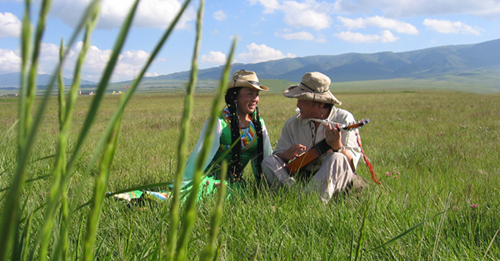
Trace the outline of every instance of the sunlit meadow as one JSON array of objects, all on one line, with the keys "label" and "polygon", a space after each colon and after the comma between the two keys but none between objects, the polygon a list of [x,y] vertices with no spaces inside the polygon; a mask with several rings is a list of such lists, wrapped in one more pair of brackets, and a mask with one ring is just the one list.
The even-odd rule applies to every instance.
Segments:
[{"label": "sunlit meadow", "polygon": [[[204,121],[222,110],[221,98],[228,79],[235,46],[233,42],[224,71],[214,93],[194,95],[197,81],[197,60],[201,34],[204,1],[199,2],[195,45],[189,82],[180,86],[182,94],[143,92],[133,96],[141,79],[190,1],[186,1],[172,23],[163,35],[128,91],[118,95],[107,94],[109,81],[132,21],[138,2],[134,4],[123,24],[94,96],[77,96],[81,69],[99,11],[99,0],[93,0],[68,43],[61,41],[61,62],[78,36],[83,36],[83,44],[75,66],[74,84],[62,87],[62,79],[54,77],[42,96],[37,96],[36,80],[38,53],[51,1],[43,0],[36,26],[32,25],[30,14],[31,1],[27,0],[22,32],[22,77],[19,98],[0,98],[0,260],[193,260],[462,260],[499,260],[498,234],[500,230],[499,121],[499,96],[454,92],[426,91],[418,86],[381,89],[361,92],[359,86],[364,82],[352,83],[353,89],[331,87],[346,108],[359,119],[369,118],[372,122],[361,130],[364,150],[374,166],[382,185],[371,182],[368,168],[361,163],[356,172],[369,181],[370,186],[361,193],[339,194],[328,204],[321,203],[315,195],[300,194],[300,188],[275,192],[264,187],[257,189],[248,168],[245,173],[248,188],[224,201],[224,185],[218,193],[196,203],[196,193],[180,202],[180,181],[186,155],[193,149]],[[262,93],[260,111],[266,123],[273,145],[278,139],[282,124],[294,113],[295,102],[278,94]],[[110,193],[138,188],[156,190],[165,189],[171,180],[176,180],[172,200],[159,202],[146,200],[128,203],[114,198]],[[198,162],[192,186],[198,189],[202,171]],[[268,85],[279,94],[283,86]],[[61,75],[59,65],[53,75]]]},{"label": "sunlit meadow", "polygon": [[[500,228],[499,121],[498,96],[453,92],[418,91],[408,92],[341,93],[337,96],[358,119],[369,118],[371,122],[360,130],[365,152],[372,162],[383,185],[379,186],[372,181],[367,167],[361,162],[357,172],[369,181],[370,187],[361,194],[340,195],[326,206],[313,197],[301,196],[295,191],[284,193],[249,189],[240,197],[225,203],[217,245],[220,259],[321,260],[355,259],[357,252],[357,245],[361,243],[357,258],[372,260],[402,259],[407,260],[497,260],[500,255],[497,235]],[[142,185],[171,181],[176,167],[176,148],[182,112],[183,95],[139,94],[132,99],[124,114],[113,165],[110,172],[109,192]],[[165,216],[165,203],[150,202],[130,205],[112,198],[105,198],[98,234],[99,254],[113,259],[132,258],[151,258],[150,251],[164,239],[165,230],[169,223]],[[105,99],[68,188],[69,199],[83,204],[89,200],[92,193],[92,179],[82,185],[79,178],[84,171],[92,151],[119,100],[118,96],[107,95]],[[54,160],[43,158],[54,154],[55,139],[58,127],[56,99],[52,99],[43,126],[39,131],[28,169],[28,180],[49,174]],[[2,188],[7,186],[15,164],[15,132],[7,132],[16,121],[17,100],[0,100],[2,142],[1,147]],[[259,106],[273,142],[278,139],[283,122],[294,113],[295,101],[276,94],[262,94]],[[191,259],[204,247],[214,202],[210,198],[199,205],[198,215],[189,246]],[[195,144],[213,98],[209,95],[195,96],[188,148],[190,152]],[[22,195],[26,214],[43,205],[47,195],[48,177],[30,183]],[[77,217],[70,230],[70,248],[72,253],[77,253],[81,222],[85,220],[86,206],[72,213]],[[80,96],[76,105],[74,124],[70,140],[74,139],[90,102],[90,96]],[[42,213],[34,212],[33,223],[39,222]],[[248,169],[246,174],[250,188],[254,184]],[[395,238],[382,248],[373,249]],[[361,230],[363,219],[366,226]]]}]

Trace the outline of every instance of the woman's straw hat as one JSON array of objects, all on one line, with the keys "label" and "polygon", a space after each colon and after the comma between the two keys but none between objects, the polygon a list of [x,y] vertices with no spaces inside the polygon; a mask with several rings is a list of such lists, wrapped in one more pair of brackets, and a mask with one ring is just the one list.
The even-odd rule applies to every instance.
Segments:
[{"label": "woman's straw hat", "polygon": [[229,83],[228,85],[228,89],[234,88],[237,87],[247,87],[256,89],[260,91],[267,91],[270,89],[264,85],[260,85],[258,78],[255,72],[252,71],[240,70],[233,73],[232,78]]}]

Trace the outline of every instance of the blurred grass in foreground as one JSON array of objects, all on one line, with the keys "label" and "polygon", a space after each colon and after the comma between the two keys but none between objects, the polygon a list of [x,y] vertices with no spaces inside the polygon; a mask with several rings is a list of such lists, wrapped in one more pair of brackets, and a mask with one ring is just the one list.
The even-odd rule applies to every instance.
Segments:
[{"label": "blurred grass in foreground", "polygon": [[[42,98],[36,99],[36,86],[39,52],[46,20],[51,4],[50,0],[42,0],[37,28],[32,39],[30,10],[32,1],[26,0],[22,34],[22,72],[19,103],[12,107],[18,110],[18,117],[3,135],[2,144],[6,154],[2,155],[1,190],[3,194],[0,200],[2,208],[0,222],[0,260],[51,260],[80,259],[84,260],[113,259],[113,252],[101,252],[105,240],[100,238],[103,203],[105,199],[125,108],[149,66],[157,55],[190,2],[186,1],[158,43],[128,91],[121,96],[116,109],[105,113],[109,117],[102,125],[95,140],[99,143],[92,144],[87,158],[82,161],[81,152],[99,113],[108,84],[131,25],[140,0],[135,1],[123,23],[95,93],[87,107],[89,111],[76,111],[77,92],[80,85],[81,71],[100,10],[100,0],[91,1],[66,48],[62,39],[60,49],[60,61]],[[175,187],[169,219],[171,226],[167,231],[168,245],[159,240],[148,249],[148,259],[186,260],[187,245],[196,216],[196,193],[187,200],[184,217],[179,219],[179,183]],[[200,0],[198,12],[195,48],[192,59],[191,78],[185,100],[181,131],[189,132],[189,124],[192,112],[194,88],[196,84],[198,51],[200,43],[204,1]],[[62,63],[83,28],[85,28],[83,44],[76,63],[72,85],[66,99],[62,78]],[[46,111],[51,109],[51,95],[56,79],[59,85],[56,111],[58,117],[51,117],[56,126],[50,131],[51,139],[43,152],[34,150],[47,124],[41,124]],[[214,216],[207,248],[200,256],[206,260],[211,259],[215,252],[214,239],[217,235],[223,200],[219,200]],[[178,179],[180,184],[186,153],[185,149],[187,139],[180,137],[178,153]],[[212,115],[214,120],[228,80],[222,80],[217,97],[213,104]],[[222,79],[228,79],[235,43],[233,42],[231,52],[223,74]],[[73,118],[77,119],[77,132],[71,132]],[[43,165],[43,171],[32,171],[38,162]],[[199,182],[202,170],[198,169],[193,177]],[[127,259],[136,256],[137,252],[126,252]],[[210,139],[206,139],[206,148],[210,147]],[[44,187],[39,191],[36,187],[42,183]],[[78,116],[84,116],[79,123]],[[182,227],[178,234],[178,224]],[[101,163],[96,167],[98,158]],[[17,127],[18,133],[12,132]],[[207,153],[202,149],[200,154]],[[222,193],[219,198],[225,198]],[[13,156],[6,161],[6,157]]]}]

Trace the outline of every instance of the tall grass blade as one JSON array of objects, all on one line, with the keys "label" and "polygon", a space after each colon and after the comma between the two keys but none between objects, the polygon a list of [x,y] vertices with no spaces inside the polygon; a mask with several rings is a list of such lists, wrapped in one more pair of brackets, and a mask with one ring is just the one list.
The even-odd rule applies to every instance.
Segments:
[{"label": "tall grass blade", "polygon": [[[214,256],[216,248],[216,238],[220,224],[220,220],[221,218],[223,205],[225,201],[226,197],[226,187],[225,182],[227,171],[227,163],[224,161],[222,161],[221,178],[221,186],[220,191],[218,197],[216,208],[213,215],[209,237],[206,248],[201,255],[201,260],[208,260]],[[231,67],[231,63],[234,56],[234,52],[236,47],[236,37],[233,41],[227,61],[222,74],[220,83],[218,89],[218,94],[214,100],[214,104],[212,108],[212,113],[209,130],[213,128],[214,121],[218,112],[219,105],[226,90],[230,73]],[[202,164],[205,158],[200,156],[198,160],[198,164]],[[208,134],[205,138],[205,140],[209,138]],[[229,149],[224,153],[227,153],[231,150]],[[236,146],[233,143],[231,147]],[[209,145],[208,143],[203,145]]]},{"label": "tall grass blade", "polygon": [[[139,0],[135,0],[135,1],[122,25],[121,29],[117,38],[109,60],[97,88],[96,93],[92,101],[91,105],[84,122],[72,154],[72,157],[66,167],[66,173],[69,173],[64,178],[63,183],[66,184],[71,177],[71,170],[77,159],[90,128],[95,120],[99,106],[100,106],[113,71],[118,59],[121,50],[123,46],[129,30],[131,26],[133,18],[138,6]],[[122,113],[116,110],[100,141],[94,151],[93,159],[91,160],[83,177],[84,183],[88,178],[91,170],[96,159],[102,150],[106,143],[108,143],[114,129],[115,122],[121,118]],[[81,185],[77,190],[75,194],[80,194],[83,188]],[[72,208],[72,213],[74,213],[75,208]]]},{"label": "tall grass blade", "polygon": [[[50,81],[33,121],[31,115],[36,88],[36,79],[39,50],[42,39],[46,19],[51,1],[42,1],[40,11],[39,22],[38,27],[34,41],[35,46],[32,50],[31,43],[31,21],[29,17],[31,6],[31,0],[26,0],[22,29],[22,56],[21,77],[19,113],[18,157],[16,173],[10,187],[11,188],[6,196],[7,199],[4,207],[11,210],[2,213],[0,229],[0,249],[11,249],[14,232],[18,222],[19,216],[19,201],[21,192],[24,186],[24,182],[28,160],[34,140],[56,78],[57,72],[62,65],[58,65]],[[85,17],[77,27],[72,36],[69,45],[71,47],[80,31]],[[8,258],[9,251],[0,251],[0,261]],[[98,0],[94,0],[89,6],[95,6]],[[69,47],[64,55],[65,58],[69,52]],[[31,55],[33,61],[28,61]],[[87,14],[91,8],[86,9]]]},{"label": "tall grass blade", "polygon": [[20,238],[20,241],[18,245],[19,246],[18,248],[14,250],[14,256],[11,260],[26,260],[27,255],[29,251],[28,247],[30,244],[29,245],[30,240],[32,223],[33,217],[33,212],[31,212],[28,217],[24,225],[23,232]]},{"label": "tall grass blade", "polygon": [[[20,128],[20,133],[26,133],[25,134],[26,138],[25,145],[25,152],[26,158],[31,150],[32,145],[37,131],[42,119],[51,93],[59,71],[63,64],[62,63],[58,63],[50,80],[39,106],[35,117],[32,125],[29,129],[29,135],[26,127]],[[71,49],[83,27],[86,22],[86,18],[90,15],[100,2],[100,0],[93,0],[89,5],[85,11],[82,19],[76,28],[71,37],[67,48],[63,56],[63,60],[67,57]],[[21,110],[25,110],[24,114],[29,115],[24,107],[29,108],[29,104],[21,103]],[[34,38],[36,42],[41,42],[41,39]],[[43,31],[43,27],[39,26],[39,29]],[[31,80],[28,78],[27,80],[29,85]],[[21,113],[21,120],[23,116]],[[44,18],[42,21],[46,20]]]},{"label": "tall grass blade", "polygon": [[[435,260],[436,256],[437,249],[439,244],[439,241],[443,226],[446,217],[445,213],[442,217],[438,227],[438,229],[436,233],[436,238],[433,250],[432,259],[433,260]],[[445,208],[448,209],[449,209],[449,207],[451,199],[451,191],[445,203]],[[445,212],[446,214],[446,211]]]},{"label": "tall grass blade", "polygon": [[[192,227],[196,214],[196,206],[202,173],[203,171],[202,166],[213,140],[213,136],[208,131],[205,136],[203,145],[196,162],[195,175],[193,179],[193,184],[187,201],[183,219],[183,223],[181,229],[181,233],[179,237],[179,241],[177,247],[177,253],[176,260],[185,260],[186,256],[186,248],[190,235]],[[223,73],[212,108],[210,120],[208,121],[207,128],[208,130],[212,130],[216,122],[218,113],[220,112],[220,107],[227,87],[231,66],[231,62],[233,58],[236,44],[236,40],[234,40],[231,49],[228,60],[225,66]]]},{"label": "tall grass blade", "polygon": [[[136,11],[139,0],[135,0],[135,1],[123,23],[119,33],[107,64],[102,76],[101,77],[89,110],[86,117],[74,148],[72,156],[66,167],[68,173],[70,173],[73,166],[79,157],[80,151],[92,125],[95,119],[102,100],[112,75],[112,73],[117,62],[122,48],[124,46],[127,35],[132,23],[133,17]],[[98,146],[95,150],[101,150]]]},{"label": "tall grass blade", "polygon": [[491,241],[482,259],[481,259],[482,261],[485,260],[486,257],[494,242],[496,238],[500,231],[500,227],[496,232]]},{"label": "tall grass blade", "polygon": [[[178,207],[181,177],[184,171],[184,166],[186,158],[186,147],[190,125],[190,121],[192,113],[194,88],[197,82],[197,75],[198,65],[197,61],[201,39],[201,32],[204,4],[204,0],[201,0],[199,6],[197,16],[195,44],[192,59],[189,83],[187,87],[185,99],[184,117],[182,124],[184,128],[181,131],[181,135],[179,139],[178,154],[178,166],[176,176],[174,191],[174,201],[171,209]],[[196,167],[193,179],[193,185],[190,194],[186,203],[185,215],[183,218],[183,223],[181,226],[181,230],[177,244],[175,256],[175,260],[185,260],[186,256],[185,249],[196,214],[195,209],[197,195],[202,174]],[[171,258],[173,252],[172,245],[167,245],[167,259]],[[205,158],[200,155],[196,163],[203,162]],[[171,218],[177,220],[177,217],[174,217],[172,212]],[[175,229],[174,224],[169,225]],[[203,148],[201,154],[203,154],[205,148]]]},{"label": "tall grass blade", "polygon": [[200,260],[205,261],[212,260],[215,254],[217,243],[217,239],[216,238],[218,234],[221,219],[223,211],[223,206],[226,199],[226,183],[225,183],[227,171],[227,162],[223,160],[221,171],[221,175],[220,180],[221,178],[220,186],[217,199],[217,203],[215,207],[211,222],[209,235],[206,247],[203,250],[200,255]]},{"label": "tall grass blade", "polygon": [[[127,239],[125,243],[125,253],[128,254],[129,254],[129,251],[132,240],[132,236],[135,222],[131,222],[132,224],[130,225],[129,232]],[[134,216],[135,218],[135,215]]]},{"label": "tall grass blade", "polygon": [[360,260],[361,256],[360,257],[361,251],[361,247],[364,241],[363,239],[364,233],[367,217],[368,210],[370,205],[370,200],[368,200],[364,207],[362,223],[359,232],[359,236],[357,242],[355,254],[355,261]]},{"label": "tall grass blade", "polygon": [[[121,100],[117,109],[111,118],[109,122],[113,122],[117,120],[119,116],[124,110],[126,105],[137,88],[140,81],[143,77],[149,67],[152,63],[173,30],[176,24],[182,15],[191,0],[187,0],[184,4],[179,12],[169,27],[166,32],[160,40],[149,58],[147,62],[139,74],[134,80],[129,90]],[[109,136],[112,131],[112,124],[110,124],[106,130],[101,140],[98,145],[92,158],[87,167],[87,170],[84,177],[88,177],[98,157],[100,149],[104,146],[106,139],[105,137]],[[111,195],[136,189],[142,189],[149,188],[153,185],[148,185],[109,194],[105,196],[111,196]],[[69,170],[74,162],[70,162],[67,169]],[[167,183],[156,184],[160,186],[166,184],[171,184],[167,182]],[[67,179],[71,178],[68,175]],[[78,189],[81,191],[82,187]],[[76,209],[72,210],[75,211]]]},{"label": "tall grass blade", "polygon": [[109,137],[102,159],[99,176],[97,176],[94,191],[92,197],[90,211],[88,215],[87,229],[84,241],[84,247],[83,260],[88,261],[92,260],[94,257],[94,253],[93,249],[96,240],[97,230],[102,207],[102,203],[105,197],[105,194],[109,178],[109,174],[113,160],[117,142],[120,124],[121,124],[121,116],[120,119],[114,122],[114,130],[113,135]]},{"label": "tall grass blade", "polygon": [[32,128],[32,118],[31,114],[35,97],[36,87],[36,74],[38,62],[38,54],[45,24],[46,18],[50,5],[50,1],[43,1],[39,19],[38,28],[35,38],[35,46],[32,56],[31,64],[28,64],[28,58],[30,55],[30,24],[29,13],[31,2],[26,0],[26,8],[23,21],[22,32],[22,36],[27,38],[22,41],[23,55],[28,55],[22,59],[21,93],[22,93],[20,108],[20,129],[18,139],[18,156],[17,169],[10,189],[6,197],[4,208],[9,210],[2,213],[0,232],[0,249],[3,249],[0,254],[0,260],[8,259],[9,251],[13,245],[13,241],[17,234],[16,230],[19,223],[20,210],[19,208],[21,192],[24,186],[27,161],[34,134],[28,131]]},{"label": "tall grass blade", "polygon": [[1,140],[5,142],[7,141],[7,138],[13,131],[18,124],[19,123],[19,119],[17,119],[11,126],[3,135],[2,139]]},{"label": "tall grass blade", "polygon": [[[64,99],[65,97],[65,87],[63,79],[63,74],[62,67],[60,67],[58,71],[58,75],[57,79],[58,85],[58,106],[59,104],[58,116],[60,131],[62,131],[63,127],[66,109],[66,104]],[[64,41],[62,38],[61,40],[59,52],[59,62],[63,64],[64,54]]]},{"label": "tall grass blade", "polygon": [[[165,33],[157,44],[155,48],[151,54],[148,60],[140,72],[134,80],[131,85],[128,92],[125,93],[124,99],[121,99],[117,109],[111,118],[109,122],[113,122],[117,119],[120,112],[124,110],[127,104],[136,90],[140,82],[157,55],[166,41],[169,37],[175,26],[187,7],[191,0],[187,0],[183,5],[179,12]],[[99,154],[99,150],[97,149],[87,167],[87,172],[84,176],[88,176],[90,171],[94,165],[97,159]],[[134,188],[122,191],[123,192],[139,189],[143,189],[153,186],[151,185],[142,187]],[[101,148],[103,145],[106,139],[102,139],[97,147],[97,148]],[[108,135],[111,131],[111,127],[109,125],[108,128],[105,132],[104,136]],[[159,183],[159,186],[163,186],[168,184]],[[120,192],[116,192],[115,194]]]},{"label": "tall grass blade", "polygon": [[354,244],[354,240],[355,236],[354,233],[355,233],[353,228],[351,235],[351,237],[349,249],[350,249],[349,252],[349,260],[352,260],[353,254]]},{"label": "tall grass blade", "polygon": [[[111,132],[103,137],[106,141],[99,174],[96,179],[94,191],[91,202],[91,208],[88,217],[87,229],[85,234],[83,260],[90,261],[93,257],[93,249],[98,228],[102,205],[104,199],[107,186],[109,179],[109,173],[114,156],[119,129],[123,112],[121,111],[115,121],[110,121],[108,128],[112,128]],[[94,120],[99,106],[101,102],[106,88],[119,55],[120,51],[123,46],[139,2],[140,1],[136,0],[129,12],[124,22],[112,52],[111,57],[107,65],[96,92],[96,97],[93,99],[92,104],[79,137],[73,157],[67,168],[70,169],[82,144],[85,138],[85,132],[88,131]],[[99,146],[96,150],[100,150]]]},{"label": "tall grass blade", "polygon": [[[96,25],[99,12],[99,6],[96,6],[87,21],[82,48],[78,57],[75,68],[73,80],[73,83],[69,91],[67,99],[67,107],[65,107],[64,114],[62,114],[60,139],[62,143],[60,147],[61,151],[60,157],[62,162],[66,163],[66,146],[69,134],[69,128],[71,124],[74,109],[81,78],[81,71],[90,43],[90,37]],[[69,209],[66,190],[66,183],[62,180],[60,180],[60,190],[59,194],[61,195],[61,217],[60,235],[54,251],[54,257],[59,260],[67,260],[68,256],[68,243]],[[66,175],[65,163],[59,170],[63,179]],[[59,78],[59,86],[63,85],[62,80],[62,71]],[[62,52],[65,49],[61,48],[61,60],[63,59]],[[60,103],[64,102],[64,99],[60,97]],[[59,90],[64,94],[64,88]],[[61,109],[64,106],[60,106]]]},{"label": "tall grass blade", "polygon": [[259,250],[259,244],[257,243],[253,256],[251,260],[254,261],[256,261],[258,256]]},{"label": "tall grass blade", "polygon": [[434,215],[413,226],[407,230],[393,238],[383,244],[373,248],[367,251],[368,252],[370,252],[381,248],[395,241],[409,233],[415,229],[426,223],[428,221],[447,212],[449,210],[445,210]]},{"label": "tall grass blade", "polygon": [[26,112],[28,109],[26,105],[27,101],[27,83],[29,64],[29,59],[31,51],[31,39],[32,29],[30,16],[31,8],[31,0],[25,0],[25,7],[22,27],[21,42],[22,49],[21,62],[20,96],[19,117],[20,124],[19,129],[19,143],[24,140],[25,135],[26,137],[27,130],[25,117],[27,116]]},{"label": "tall grass blade", "polygon": [[[104,254],[102,255],[100,254],[102,249],[102,247],[107,237],[107,233],[102,239],[99,245],[96,250],[96,252],[94,256],[94,261],[99,261],[101,256],[104,256]],[[116,245],[116,243],[112,248],[111,252],[113,251]],[[102,258],[104,260],[109,260],[109,258]],[[107,256],[109,257],[109,255]]]},{"label": "tall grass blade", "polygon": [[[80,246],[82,241],[84,228],[84,219],[83,214],[80,218],[80,222],[78,230],[78,234],[76,240],[76,246]],[[75,253],[73,257],[73,261],[74,260],[80,259],[80,247],[77,247]]]},{"label": "tall grass blade", "polygon": [[68,199],[65,186],[63,186],[63,193],[61,199],[60,229],[59,230],[59,239],[56,244],[53,256],[54,256],[56,260],[68,260],[69,256],[69,231],[70,219],[69,212]]},{"label": "tall grass blade", "polygon": [[[419,250],[419,255],[418,260],[422,259],[421,258],[422,251],[422,247],[425,236],[425,224],[423,224],[421,240],[420,239]],[[428,214],[429,204],[429,198],[427,201],[425,215],[424,217],[427,218]]]},{"label": "tall grass blade", "polygon": [[[47,260],[47,253],[54,222],[53,216],[58,205],[58,194],[59,186],[66,159],[65,148],[64,143],[67,141],[63,138],[64,128],[64,121],[66,110],[66,105],[64,99],[64,91],[65,87],[63,82],[62,67],[60,67],[58,73],[58,100],[59,108],[58,113],[59,129],[60,133],[58,136],[58,143],[56,149],[55,161],[51,178],[50,193],[49,198],[47,203],[48,207],[45,213],[45,217],[40,230],[39,237],[40,246],[39,251],[39,260]],[[59,52],[59,62],[62,63],[64,55],[64,42],[62,39]]]},{"label": "tall grass blade", "polygon": [[[120,120],[122,114],[127,103],[136,89],[140,81],[150,65],[172,32],[175,25],[180,18],[182,14],[185,10],[190,1],[188,0],[183,6],[165,34],[157,45],[151,56],[139,75],[134,81],[131,86],[130,90],[125,94],[121,100],[117,110],[115,112],[110,121],[112,123]],[[87,171],[85,175],[87,177],[94,164],[96,159],[99,154],[99,150],[103,145],[106,141],[106,137],[110,135],[113,130],[113,126],[114,125],[110,124],[104,134],[94,154],[92,159],[87,168]],[[77,144],[74,154],[73,152],[74,159],[76,154],[80,147],[80,145],[85,138],[81,135]],[[68,164],[68,170],[70,170],[74,161]],[[119,41],[123,42],[123,37],[119,37]],[[95,113],[92,114],[92,108],[89,114],[95,116]],[[101,83],[99,88],[106,85]],[[85,126],[82,131],[86,133]],[[93,108],[97,103],[93,102]],[[98,99],[101,99],[101,95]],[[103,95],[104,91],[101,92]],[[96,108],[95,112],[98,110]],[[66,178],[69,179],[69,176]]]},{"label": "tall grass blade", "polygon": [[30,240],[32,221],[33,217],[31,213],[30,212],[30,216],[29,216],[25,226],[25,230],[22,239],[23,237],[23,241],[19,243],[23,248],[21,252],[21,259],[19,259],[23,261],[27,260],[29,249],[30,244],[26,243],[31,241]]},{"label": "tall grass blade", "polygon": [[[40,180],[51,177],[51,174],[47,174],[47,175],[40,176],[30,179],[25,180],[24,184],[28,184],[35,181]],[[12,187],[8,187],[0,189],[0,192],[2,192],[10,189]]]},{"label": "tall grass blade", "polygon": [[[74,108],[74,104],[76,99],[81,77],[81,71],[90,42],[90,36],[97,23],[97,19],[99,12],[98,6],[96,6],[89,18],[84,36],[84,42],[76,64],[74,81],[69,93],[67,107],[64,101],[64,86],[62,80],[62,70],[60,67],[59,76],[59,101],[60,131],[57,144],[54,167],[50,187],[50,193],[45,212],[45,216],[40,235],[40,247],[39,252],[40,260],[46,260],[50,238],[54,224],[54,220],[56,210],[59,205],[61,194],[65,193],[66,185],[62,180],[66,173],[66,152],[70,129]],[[62,236],[56,244],[61,246],[55,248],[62,251],[62,246],[65,243],[61,241],[67,237]],[[61,46],[60,53],[61,64],[64,57],[63,51],[65,47]],[[64,232],[67,229],[62,228]],[[56,252],[55,255],[60,254]]]},{"label": "tall grass blade", "polygon": [[[168,260],[173,260],[175,254],[175,250],[177,235],[177,228],[179,221],[179,215],[180,193],[183,175],[185,167],[186,156],[187,152],[186,151],[189,129],[189,123],[191,118],[193,98],[192,97],[192,78],[191,81],[186,91],[184,110],[181,125],[180,134],[177,152],[177,158],[178,160],[176,173],[174,177],[174,182],[173,197],[170,208],[169,225],[167,232],[165,258]],[[184,4],[182,9],[177,16],[175,22],[179,19],[181,14],[190,2],[190,0],[187,0]],[[173,28],[173,23],[169,31]],[[196,51],[197,46],[195,46]]]}]

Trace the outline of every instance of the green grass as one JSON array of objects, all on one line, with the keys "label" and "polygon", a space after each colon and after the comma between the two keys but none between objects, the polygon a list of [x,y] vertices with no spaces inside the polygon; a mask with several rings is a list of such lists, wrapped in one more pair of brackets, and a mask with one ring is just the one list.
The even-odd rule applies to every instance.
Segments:
[{"label": "green grass", "polygon": [[[369,203],[360,255],[364,260],[431,260],[481,260],[500,226],[500,200],[499,151],[500,111],[496,108],[500,97],[496,95],[481,95],[457,92],[344,92],[336,95],[345,103],[341,107],[350,110],[358,119],[370,117],[371,123],[361,129],[364,149],[373,164],[383,185],[379,186],[370,181],[370,188],[360,195],[340,196],[325,206],[313,197],[302,197],[295,191],[275,194],[263,189],[256,194],[250,189],[237,198],[227,202],[223,211],[217,244],[219,259],[249,259],[256,255],[257,259],[322,260],[354,259],[365,205]],[[172,180],[176,167],[176,148],[182,112],[183,95],[136,95],[130,102],[124,113],[108,187],[110,191]],[[169,223],[163,216],[165,204],[152,203],[128,206],[122,202],[109,198],[104,201],[97,239],[102,257],[109,255],[114,259],[131,258],[153,258],[147,249],[155,249],[164,236]],[[98,170],[93,171],[90,182],[81,183],[81,179],[96,143],[119,100],[117,96],[107,95],[93,127],[68,189],[70,202],[88,202],[92,193],[92,179],[97,176]],[[55,135],[58,129],[56,100],[51,98],[43,126],[39,131],[27,173],[27,180],[50,173],[53,159],[35,160],[54,154]],[[1,189],[9,184],[15,164],[15,146],[16,132],[6,132],[16,120],[17,102],[0,102],[0,133],[4,134],[0,147],[3,152],[0,159]],[[260,109],[274,143],[278,138],[283,122],[294,113],[295,101],[279,95],[265,94],[261,96]],[[194,258],[205,246],[215,199],[200,204],[188,247],[190,258]],[[187,151],[193,149],[213,98],[212,94],[195,96]],[[48,178],[28,183],[30,188],[22,197],[22,202],[26,201],[26,214],[42,205],[46,197],[49,183]],[[70,141],[74,140],[91,101],[89,97],[82,97],[77,101]],[[70,228],[70,253],[75,253],[80,246],[76,244],[80,223],[74,221]],[[370,250],[392,239],[426,219],[443,211],[447,212],[434,218],[387,245],[374,251]],[[485,260],[495,260],[500,254],[497,237],[488,252]],[[370,180],[368,168],[360,163],[359,174]],[[37,224],[43,218],[40,212],[33,212],[33,223]],[[84,218],[87,206],[76,211],[75,215]],[[247,168],[245,175],[251,187],[253,183],[251,174]],[[71,194],[79,188],[80,194]]]},{"label": "green grass", "polygon": [[[15,163],[11,170],[1,171],[2,175],[10,172],[12,179],[2,183],[5,194],[0,200],[3,208],[0,220],[0,260],[52,259],[59,260],[78,259],[89,260],[101,258],[102,240],[96,250],[97,239],[104,201],[108,188],[111,167],[113,162],[124,110],[146,71],[170,35],[190,1],[186,1],[158,43],[128,92],[121,96],[117,107],[107,121],[90,158],[80,178],[75,178],[75,166],[81,157],[81,152],[91,128],[94,124],[115,65],[126,38],[139,1],[135,1],[122,25],[106,67],[77,134],[76,143],[70,145],[70,130],[75,113],[75,103],[79,87],[82,67],[91,35],[99,13],[99,0],[94,0],[89,4],[66,49],[62,39],[60,49],[60,62],[55,69],[55,72],[41,99],[36,99],[36,81],[40,44],[45,27],[45,21],[51,4],[50,0],[40,2],[41,6],[37,29],[33,34],[30,15],[31,1],[26,0],[22,31],[22,74],[20,88],[21,93],[18,105],[19,117],[5,133],[6,138],[16,126],[18,131],[15,140],[17,150]],[[181,174],[177,174],[169,217],[171,227],[167,231],[167,246],[163,243],[156,244],[150,257],[155,259],[186,260],[187,245],[196,216],[196,192],[187,200],[184,217],[179,220],[179,195]],[[54,160],[47,169],[50,174],[29,178],[30,158],[47,109],[56,78],[58,79],[57,118],[56,144],[54,153],[34,161]],[[193,93],[197,75],[197,61],[201,32],[204,1],[200,1],[197,18],[196,42],[193,53],[191,75],[185,98],[181,137],[179,143],[177,169],[177,173],[183,173],[187,135],[192,112]],[[78,56],[74,73],[74,81],[66,99],[65,88],[62,83],[62,62],[83,28],[85,28],[83,46]],[[21,198],[26,192],[30,194],[33,190],[32,182],[50,178],[50,183],[43,204],[33,209],[27,208],[30,198]],[[86,206],[90,208],[80,218],[75,247],[70,250],[70,227],[78,217],[74,213]],[[74,188],[68,185],[78,179],[80,184],[93,184],[90,200],[81,202],[69,195],[70,188],[73,195],[81,195],[85,187],[81,185]],[[201,256],[206,259],[211,259],[214,252],[214,241],[220,222],[214,221],[211,226],[209,245]],[[226,83],[222,81],[212,111],[215,118]],[[234,41],[222,78],[227,80],[235,47]],[[219,200],[213,220],[219,220],[223,201]],[[197,189],[202,170],[196,169],[193,186]],[[41,213],[43,220],[34,220],[33,216]],[[98,157],[101,161],[98,170],[94,171]],[[103,255],[108,259],[112,258],[112,253]],[[206,147],[210,146],[210,139],[206,139]],[[223,194],[219,193],[219,198],[224,198]],[[202,149],[200,153],[205,153],[206,149]],[[181,225],[178,233],[177,224]],[[90,183],[89,175],[93,179]],[[71,146],[71,152],[67,152]]]},{"label": "green grass", "polygon": [[[385,85],[362,87],[367,82],[351,84],[351,88],[336,85],[335,93],[347,109],[359,118],[370,118],[372,123],[362,130],[364,147],[381,178],[383,186],[372,185],[361,194],[339,195],[329,204],[322,204],[315,195],[301,195],[299,186],[286,192],[272,192],[265,188],[255,192],[251,173],[247,168],[248,189],[235,194],[226,203],[224,193],[196,203],[196,191],[181,205],[178,200],[180,178],[187,153],[193,149],[204,121],[219,112],[221,96],[227,83],[218,81],[218,95],[208,94],[213,88],[210,82],[203,82],[198,96],[193,96],[197,80],[197,59],[200,40],[204,1],[200,1],[190,80],[181,94],[161,94],[160,90],[133,96],[143,75],[169,36],[190,1],[186,2],[159,42],[129,90],[121,95],[108,95],[111,74],[128,32],[138,1],[125,20],[94,96],[77,96],[83,61],[98,11],[99,0],[92,1],[65,49],[61,40],[60,59],[63,60],[79,34],[85,38],[75,69],[75,82],[67,94],[60,83],[57,97],[51,96],[61,65],[55,68],[54,76],[41,97],[37,97],[36,78],[39,49],[51,0],[42,0],[37,27],[32,26],[30,17],[31,1],[26,0],[22,34],[22,76],[19,99],[2,98],[0,104],[0,260],[102,260],[174,260],[199,259],[232,260],[240,259],[263,260],[393,260],[491,260],[500,256],[497,237],[500,231],[499,194],[499,126],[498,95],[481,95],[462,92],[422,91],[429,88],[426,81],[413,81],[404,88],[392,88],[388,92]],[[282,81],[265,81],[275,91],[261,95],[261,111],[274,145],[284,121],[294,113],[295,102],[274,93],[290,84]],[[124,190],[139,186],[160,189],[155,183],[164,183],[176,178],[172,202],[147,202],[128,204],[105,196],[106,192]],[[235,47],[233,43],[222,79],[228,79]],[[200,161],[193,180],[196,188],[201,176]],[[368,168],[361,166],[357,169],[361,176],[369,177]],[[393,82],[406,83],[405,79]]]}]

